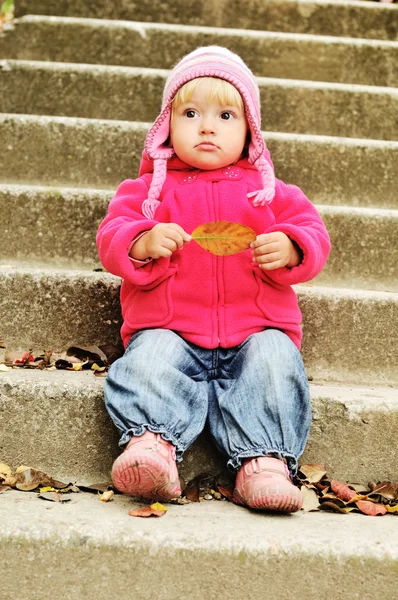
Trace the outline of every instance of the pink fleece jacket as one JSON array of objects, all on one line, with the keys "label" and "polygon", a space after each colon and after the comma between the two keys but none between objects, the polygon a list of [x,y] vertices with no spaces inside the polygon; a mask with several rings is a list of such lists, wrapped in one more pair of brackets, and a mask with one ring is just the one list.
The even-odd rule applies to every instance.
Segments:
[{"label": "pink fleece jacket", "polygon": [[[185,339],[204,348],[235,347],[250,335],[269,327],[283,330],[300,349],[302,335],[300,311],[296,295],[291,285],[310,280],[318,274],[324,266],[330,250],[329,236],[317,211],[299,188],[276,179],[276,194],[271,203],[255,207],[247,194],[260,188],[262,184],[258,170],[245,159],[223,169],[208,171],[193,170],[176,157],[169,161],[167,177],[160,197],[161,203],[152,221],[143,216],[141,206],[147,195],[152,176],[152,162],[143,156],[139,179],[122,181],[109,207],[108,214],[99,226],[97,241],[100,260],[107,270],[123,279],[120,296],[123,320],[121,335],[125,345],[137,330],[149,328],[167,328],[175,331]],[[131,243],[141,232],[149,230],[158,222],[172,222],[178,224],[189,234],[200,224],[220,220],[237,222],[253,228],[257,234],[282,231],[301,248],[303,259],[299,265],[290,269],[285,267],[265,272],[252,263],[250,249],[231,256],[219,257],[205,251],[193,241],[173,253],[170,258],[160,258],[137,268],[128,255]]]}]

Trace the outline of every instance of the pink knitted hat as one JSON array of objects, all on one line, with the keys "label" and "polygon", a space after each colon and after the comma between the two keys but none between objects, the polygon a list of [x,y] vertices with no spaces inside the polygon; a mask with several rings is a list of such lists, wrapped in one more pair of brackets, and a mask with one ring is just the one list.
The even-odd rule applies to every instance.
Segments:
[{"label": "pink knitted hat", "polygon": [[145,151],[147,155],[154,163],[153,169],[154,173],[148,194],[148,199],[144,201],[142,207],[143,213],[147,218],[152,219],[160,203],[158,199],[166,177],[167,169],[167,161],[175,155],[174,148],[165,145],[170,133],[171,102],[180,87],[191,80],[200,77],[214,77],[229,81],[239,92],[243,101],[245,112],[251,135],[248,151],[248,158],[250,163],[255,165],[260,172],[263,188],[248,195],[256,197],[252,203],[256,206],[263,205],[273,199],[275,192],[275,179],[273,167],[261,133],[261,117],[259,88],[252,72],[239,56],[225,48],[217,46],[199,47],[184,57],[173,69],[168,76],[164,90],[161,112],[149,131],[145,143]]}]

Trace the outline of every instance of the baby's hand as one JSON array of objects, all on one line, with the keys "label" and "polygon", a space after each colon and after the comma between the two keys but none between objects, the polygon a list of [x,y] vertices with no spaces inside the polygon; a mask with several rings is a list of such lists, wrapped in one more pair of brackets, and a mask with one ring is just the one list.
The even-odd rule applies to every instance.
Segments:
[{"label": "baby's hand", "polygon": [[170,257],[173,252],[178,249],[182,249],[183,245],[191,241],[191,236],[184,231],[178,224],[172,223],[157,223],[153,228],[140,238],[137,241],[132,247],[130,251],[130,256],[135,259],[140,260],[144,260],[148,258],[156,259],[162,257]]},{"label": "baby's hand", "polygon": [[282,232],[274,232],[267,234],[258,235],[255,241],[250,244],[253,252],[253,259],[262,270],[272,270],[286,266],[291,268],[297,265],[301,262],[301,257],[299,248],[293,243],[287,235]]}]

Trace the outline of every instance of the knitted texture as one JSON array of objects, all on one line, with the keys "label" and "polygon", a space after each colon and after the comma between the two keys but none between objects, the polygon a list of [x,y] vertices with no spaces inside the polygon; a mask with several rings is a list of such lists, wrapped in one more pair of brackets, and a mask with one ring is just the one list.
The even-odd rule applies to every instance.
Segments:
[{"label": "knitted texture", "polygon": [[200,77],[214,77],[228,81],[238,90],[242,98],[246,116],[251,136],[248,152],[249,162],[255,165],[260,172],[263,189],[251,193],[249,197],[254,197],[253,205],[260,206],[271,201],[275,193],[275,177],[271,160],[261,133],[261,116],[259,88],[252,72],[239,56],[225,48],[217,46],[199,47],[184,57],[173,69],[168,76],[164,89],[161,112],[147,134],[145,145],[145,151],[148,157],[154,161],[153,177],[148,194],[148,198],[143,205],[143,213],[148,219],[152,219],[159,204],[159,197],[167,174],[167,161],[175,155],[174,149],[166,143],[170,135],[171,102],[179,89],[187,82]]}]

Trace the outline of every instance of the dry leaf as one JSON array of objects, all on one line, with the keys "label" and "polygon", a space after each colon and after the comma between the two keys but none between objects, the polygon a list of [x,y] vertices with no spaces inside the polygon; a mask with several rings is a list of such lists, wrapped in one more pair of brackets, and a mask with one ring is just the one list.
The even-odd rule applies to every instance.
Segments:
[{"label": "dry leaf", "polygon": [[51,364],[52,350],[48,350],[44,352],[44,355],[36,358],[37,363],[37,367],[42,370],[43,369],[50,366]]},{"label": "dry leaf", "polygon": [[8,490],[13,489],[10,486],[6,485],[1,485],[0,483],[0,494]]},{"label": "dry leaf", "polygon": [[111,501],[114,495],[114,491],[112,490],[108,490],[103,493],[99,493],[99,497],[100,501],[105,502]]},{"label": "dry leaf", "polygon": [[332,480],[330,483],[332,491],[336,494],[338,498],[347,501],[351,500],[357,495],[355,491],[350,489],[347,485],[340,482],[336,480]]},{"label": "dry leaf", "polygon": [[355,510],[355,506],[341,506],[337,503],[334,501],[325,501],[327,502],[322,502],[319,507],[320,510],[330,510],[334,512],[338,512],[344,514],[351,512]]},{"label": "dry leaf", "polygon": [[146,506],[140,509],[132,510],[128,511],[130,516],[144,517],[148,517],[152,516],[161,517],[166,513],[167,509],[166,507],[158,502],[157,502],[149,506]]},{"label": "dry leaf", "polygon": [[6,365],[2,363],[1,365],[0,363],[0,372],[7,372],[12,370],[11,368]]},{"label": "dry leaf", "polygon": [[365,514],[371,516],[383,515],[387,513],[386,507],[380,504],[375,503],[365,500],[355,502],[355,504],[360,511]]},{"label": "dry leaf", "polygon": [[12,364],[19,366],[25,366],[29,364],[29,363],[33,363],[34,361],[35,360],[31,350],[28,351],[23,353],[21,357],[14,360]]},{"label": "dry leaf", "polygon": [[72,499],[63,497],[60,493],[53,491],[50,492],[38,493],[38,498],[49,501],[63,503],[70,501]]},{"label": "dry leaf", "polygon": [[15,487],[22,491],[31,491],[41,486],[50,486],[56,488],[65,488],[69,485],[53,479],[41,471],[28,467],[22,466],[19,467],[14,475],[16,480]]},{"label": "dry leaf", "polygon": [[391,482],[384,481],[377,483],[369,482],[369,487],[372,491],[373,494],[379,494],[384,498],[388,500],[394,500],[392,501],[398,500],[398,482],[393,483]]},{"label": "dry leaf", "polygon": [[184,492],[184,497],[191,502],[199,502],[199,478],[197,477],[188,483],[188,484]]},{"label": "dry leaf", "polygon": [[192,233],[192,239],[196,241],[203,249],[219,256],[225,256],[234,254],[246,250],[250,247],[250,243],[256,239],[256,233],[249,227],[236,223],[225,221],[215,221],[198,226]]},{"label": "dry leaf", "polygon": [[0,463],[0,477],[3,475],[11,475],[12,471],[11,467],[8,465],[4,463]]},{"label": "dry leaf", "polygon": [[398,514],[398,504],[393,506],[389,505],[386,505],[385,507],[388,513],[393,514]]},{"label": "dry leaf", "polygon": [[106,356],[104,352],[100,348],[96,346],[91,346],[87,347],[69,347],[66,353],[68,357],[70,356],[78,358],[82,362],[90,361],[94,362],[99,361],[106,361]]},{"label": "dry leaf", "polygon": [[80,485],[78,486],[81,491],[86,492],[94,493],[99,492],[104,492],[108,491],[108,490],[112,484],[113,483],[109,482],[101,483],[103,482],[99,483],[92,484],[88,486]]},{"label": "dry leaf", "polygon": [[324,465],[316,464],[309,464],[300,466],[299,471],[304,475],[308,482],[312,483],[316,483],[320,482],[322,478],[326,475],[326,469]]},{"label": "dry leaf", "polygon": [[222,494],[222,496],[229,500],[231,500],[233,495],[233,490],[234,489],[221,486],[217,486],[218,491]]},{"label": "dry leaf", "polygon": [[30,468],[29,466],[21,465],[16,469],[15,473],[18,474],[22,473]]},{"label": "dry leaf", "polygon": [[318,496],[315,490],[311,488],[305,487],[307,486],[302,486],[301,491],[303,497],[303,501],[302,510],[306,512],[318,510],[320,504]]}]

